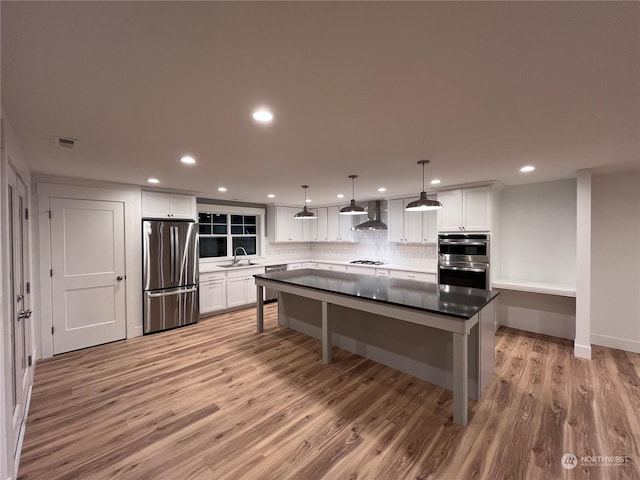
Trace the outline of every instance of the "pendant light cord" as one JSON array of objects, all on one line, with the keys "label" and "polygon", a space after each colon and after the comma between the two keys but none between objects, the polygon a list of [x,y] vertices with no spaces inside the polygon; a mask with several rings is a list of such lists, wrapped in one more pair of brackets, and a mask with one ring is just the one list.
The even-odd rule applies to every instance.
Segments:
[{"label": "pendant light cord", "polygon": [[422,166],[423,170],[423,180],[422,184],[423,186],[422,190],[424,193],[425,189],[425,165],[423,162]]}]

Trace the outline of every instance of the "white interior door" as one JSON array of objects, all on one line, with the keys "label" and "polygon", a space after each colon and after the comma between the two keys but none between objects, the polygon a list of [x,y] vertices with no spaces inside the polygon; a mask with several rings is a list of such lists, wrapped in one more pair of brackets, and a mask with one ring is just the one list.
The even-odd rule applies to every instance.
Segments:
[{"label": "white interior door", "polygon": [[122,202],[50,198],[51,222],[52,294],[53,328],[53,353],[57,354],[126,338],[124,231],[124,206]]},{"label": "white interior door", "polygon": [[27,247],[28,243],[28,232],[26,214],[26,188],[24,184],[10,167],[8,171],[7,206],[9,233],[8,231],[8,246],[9,252],[8,265],[10,310],[8,339],[10,343],[7,347],[10,352],[9,361],[11,379],[8,393],[10,409],[9,428],[9,435],[11,458],[16,462],[20,440],[24,427],[25,408],[30,382],[29,369],[30,365],[29,356],[32,348],[30,299],[26,288],[28,265]]}]

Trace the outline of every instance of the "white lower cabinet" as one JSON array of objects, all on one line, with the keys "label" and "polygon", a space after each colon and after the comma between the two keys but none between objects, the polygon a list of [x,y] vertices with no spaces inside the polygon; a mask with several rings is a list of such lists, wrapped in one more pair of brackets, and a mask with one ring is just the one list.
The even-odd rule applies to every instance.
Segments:
[{"label": "white lower cabinet", "polygon": [[229,308],[236,306],[242,305],[248,303],[247,278],[241,276],[240,278],[227,279],[227,303]]},{"label": "white lower cabinet", "polygon": [[264,267],[250,268],[232,271],[227,273],[227,308],[230,308],[256,302],[256,289],[254,275],[264,273]]},{"label": "white lower cabinet", "polygon": [[222,273],[202,274],[200,277],[199,294],[200,314],[206,314],[227,308],[227,296],[226,292],[227,288],[226,273]]}]

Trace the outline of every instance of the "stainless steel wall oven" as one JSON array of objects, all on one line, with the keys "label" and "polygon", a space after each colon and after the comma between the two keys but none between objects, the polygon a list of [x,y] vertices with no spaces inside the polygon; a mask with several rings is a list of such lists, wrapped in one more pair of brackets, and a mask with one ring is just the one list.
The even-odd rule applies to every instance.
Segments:
[{"label": "stainless steel wall oven", "polygon": [[488,233],[470,234],[440,234],[438,240],[439,259],[438,264],[438,280],[439,284],[485,289],[490,289],[490,254],[490,237]]}]

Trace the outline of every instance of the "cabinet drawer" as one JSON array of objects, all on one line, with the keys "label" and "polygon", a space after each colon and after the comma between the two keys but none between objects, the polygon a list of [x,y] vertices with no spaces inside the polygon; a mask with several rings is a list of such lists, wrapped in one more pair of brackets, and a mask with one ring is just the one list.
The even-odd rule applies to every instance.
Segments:
[{"label": "cabinet drawer", "polygon": [[373,268],[362,266],[354,266],[350,265],[346,267],[347,274],[348,273],[352,273],[364,275],[374,275],[375,273],[375,269]]},{"label": "cabinet drawer", "polygon": [[375,269],[375,275],[381,277],[389,277],[390,273],[388,269]]},{"label": "cabinet drawer", "polygon": [[344,265],[329,264],[319,263],[318,265],[318,269],[323,270],[346,272],[347,267]]},{"label": "cabinet drawer", "polygon": [[436,283],[436,274],[431,273],[419,272],[415,272],[395,270],[390,270],[390,278],[406,279],[431,283]]},{"label": "cabinet drawer", "polygon": [[302,263],[289,263],[291,264],[287,264],[287,270],[296,270],[304,268]]},{"label": "cabinet drawer", "polygon": [[226,272],[210,272],[206,273],[201,273],[199,276],[199,280],[200,284],[212,281],[217,281],[226,279]]},{"label": "cabinet drawer", "polygon": [[256,274],[262,274],[265,272],[264,267],[258,267],[256,268],[241,268],[229,269],[232,271],[227,272],[227,278],[251,277]]},{"label": "cabinet drawer", "polygon": [[316,262],[304,262],[303,267],[305,268],[314,269],[318,269],[318,263]]}]

